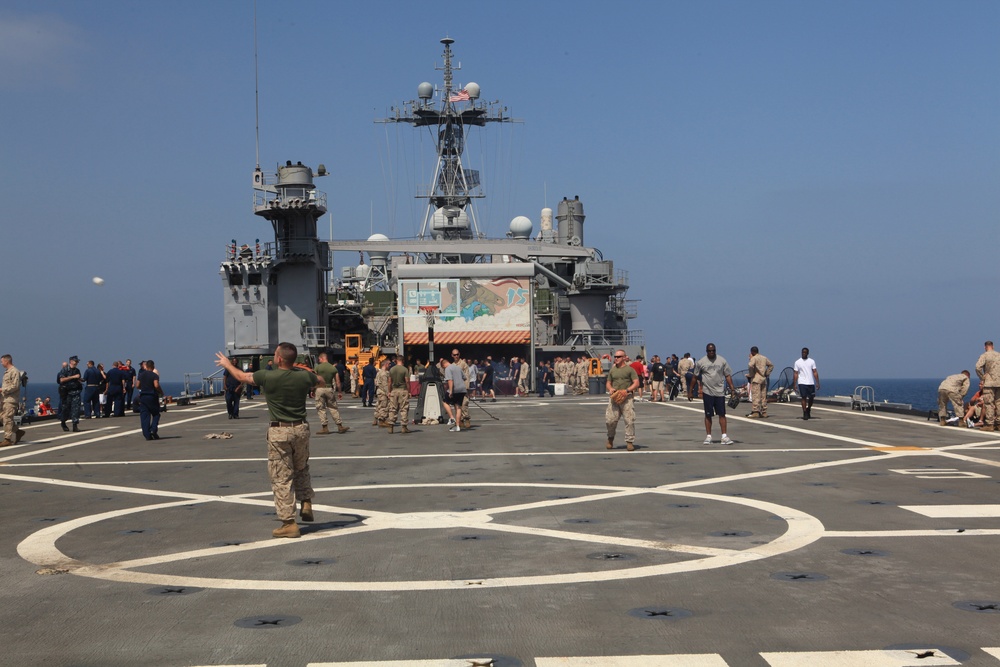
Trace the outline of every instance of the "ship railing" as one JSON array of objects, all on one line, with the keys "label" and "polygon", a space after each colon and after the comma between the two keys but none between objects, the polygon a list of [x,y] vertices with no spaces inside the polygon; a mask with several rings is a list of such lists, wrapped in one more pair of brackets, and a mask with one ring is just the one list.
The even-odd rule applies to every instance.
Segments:
[{"label": "ship railing", "polygon": [[218,395],[224,393],[224,377],[225,369],[220,368],[208,376],[202,379],[202,393],[207,396]]},{"label": "ship railing", "polygon": [[[312,206],[319,207],[326,209],[327,205],[327,194],[314,188],[292,186],[281,188],[278,192],[254,190],[253,195],[253,205],[254,211],[277,208],[308,208]],[[270,175],[265,174],[265,183],[271,182]]]},{"label": "ship railing", "polygon": [[573,330],[563,345],[608,346],[645,345],[644,331],[640,330]]},{"label": "ship railing", "polygon": [[306,326],[303,330],[303,339],[308,347],[316,347],[323,348],[327,347],[328,335],[326,326]]},{"label": "ship railing", "polygon": [[330,254],[326,245],[318,242],[316,238],[299,237],[264,243],[264,254],[281,261],[304,260],[315,260],[323,270],[331,269]]},{"label": "ship railing", "polygon": [[621,269],[616,269],[615,273],[615,277],[616,285],[623,287],[629,287],[629,274],[627,270]]}]

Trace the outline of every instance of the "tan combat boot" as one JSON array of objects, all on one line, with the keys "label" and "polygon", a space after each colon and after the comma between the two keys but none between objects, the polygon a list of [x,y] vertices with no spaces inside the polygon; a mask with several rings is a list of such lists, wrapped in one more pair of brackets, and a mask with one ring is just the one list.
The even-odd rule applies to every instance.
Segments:
[{"label": "tan combat boot", "polygon": [[372,426],[377,426],[379,421],[376,417],[374,420],[373,418]]},{"label": "tan combat boot", "polygon": [[614,449],[614,447],[613,440],[609,439],[608,439],[606,443],[606,448],[610,450],[610,449]]},{"label": "tan combat boot", "polygon": [[946,426],[946,419],[942,417],[939,417],[939,422],[940,426]]},{"label": "tan combat boot", "polygon": [[377,425],[381,428],[387,428],[389,425],[387,421],[385,420],[380,420]]},{"label": "tan combat boot", "polygon": [[317,433],[320,434],[329,434],[330,432],[327,425],[325,423]]},{"label": "tan combat boot", "polygon": [[338,433],[341,434],[345,433],[350,430],[350,427],[344,426],[343,424],[339,424],[338,427]]},{"label": "tan combat boot", "polygon": [[402,426],[401,433],[411,433],[406,424],[403,424]]},{"label": "tan combat boot", "polygon": [[298,538],[302,535],[296,523],[293,518],[292,520],[284,521],[281,527],[276,529],[272,532],[273,537],[278,538]]},{"label": "tan combat boot", "polygon": [[[984,425],[981,430],[981,431],[986,432],[992,432],[997,430],[995,426],[993,425]],[[1,446],[3,444],[1,443],[0,443]]]},{"label": "tan combat boot", "polygon": [[394,424],[388,424],[387,429],[388,427],[388,432],[389,434],[393,434],[394,432]]},{"label": "tan combat boot", "polygon": [[12,446],[16,443],[8,439],[4,439],[1,443],[0,441],[0,447]]},{"label": "tan combat boot", "polygon": [[307,500],[303,500],[301,504],[300,517],[305,522],[310,522],[314,521],[314,516],[312,510],[312,506],[311,501]]}]

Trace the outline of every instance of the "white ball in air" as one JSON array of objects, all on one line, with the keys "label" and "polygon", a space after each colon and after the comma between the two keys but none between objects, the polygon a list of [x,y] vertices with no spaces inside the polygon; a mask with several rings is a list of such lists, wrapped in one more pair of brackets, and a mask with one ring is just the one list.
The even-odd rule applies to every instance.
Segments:
[{"label": "white ball in air", "polygon": [[91,279],[94,284],[99,286],[104,284],[104,279],[100,277],[96,276]]}]

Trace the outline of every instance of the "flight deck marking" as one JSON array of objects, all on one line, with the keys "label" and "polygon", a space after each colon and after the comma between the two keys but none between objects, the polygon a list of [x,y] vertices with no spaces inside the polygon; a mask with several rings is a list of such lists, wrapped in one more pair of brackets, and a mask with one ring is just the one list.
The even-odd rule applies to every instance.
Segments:
[{"label": "flight deck marking", "polygon": [[535,667],[728,667],[728,663],[719,654],[676,654],[674,655],[662,655],[567,657],[535,657]]},{"label": "flight deck marking", "polygon": [[[620,495],[632,496],[653,493],[733,503],[781,516],[786,522],[787,531],[768,543],[740,551],[643,541],[624,538],[618,541],[603,535],[541,530],[493,523],[491,514],[514,510],[510,507],[451,513],[368,513],[367,524],[303,536],[303,540],[312,541],[392,528],[413,527],[421,529],[467,527],[483,530],[504,531],[589,542],[619,544],[705,555],[698,559],[617,570],[477,579],[475,587],[468,587],[469,580],[425,580],[370,582],[251,580],[221,579],[140,572],[129,569],[254,549],[290,545],[288,540],[272,539],[251,543],[184,552],[117,563],[87,564],[63,554],[55,545],[59,538],[80,527],[125,515],[199,502],[226,501],[225,497],[178,501],[111,511],[51,526],[33,534],[18,544],[18,553],[28,561],[48,568],[56,565],[78,575],[123,582],[251,590],[393,591],[412,590],[480,590],[486,588],[611,581],[707,569],[748,562],[799,549],[822,537],[823,527],[817,518],[797,510],[760,500],[691,492],[606,486],[520,483],[451,484],[391,485],[372,485],[315,489],[320,492],[350,489],[383,490],[389,488],[450,488],[483,487],[580,488],[617,492],[613,494],[597,494],[597,501]],[[519,505],[538,508],[539,502]],[[551,501],[565,506],[565,499]],[[581,497],[577,502],[587,502],[591,498]],[[314,510],[323,510],[322,506],[314,505]],[[270,495],[269,491],[255,495]]]},{"label": "flight deck marking", "polygon": [[[366,524],[306,535],[301,542],[386,529],[415,528],[427,529],[463,527],[591,542],[618,544],[708,556],[701,559],[619,570],[476,580],[476,589],[484,588],[620,580],[715,568],[760,559],[798,549],[825,536],[844,536],[845,532],[826,531],[818,519],[796,509],[753,499],[685,491],[678,489],[794,472],[915,455],[911,452],[893,452],[874,456],[870,455],[838,461],[829,461],[709,479],[694,480],[653,488],[588,485],[517,483],[387,484],[325,488],[316,491],[373,490],[427,488],[496,487],[521,487],[598,490],[608,492],[577,498],[545,501],[467,512],[413,512],[400,514],[366,511]],[[775,514],[787,521],[787,532],[770,542],[742,551],[716,549],[542,529],[493,523],[494,514],[645,494],[660,494],[734,503]],[[238,589],[275,590],[469,590],[469,580],[445,580],[370,582],[325,582],[233,580],[164,575],[133,571],[129,569],[216,555],[296,544],[287,540],[274,539],[99,565],[78,562],[62,553],[54,546],[59,538],[75,528],[130,514],[195,503],[230,502],[270,506],[270,491],[229,496],[193,494],[4,475],[4,478],[94,489],[113,488],[120,491],[180,498],[176,501],[107,512],[51,526],[21,541],[17,551],[27,560],[46,566],[57,563],[80,575],[118,581]],[[357,509],[314,505],[315,509],[354,515]],[[771,425],[817,437],[832,437],[821,433],[775,424]],[[925,535],[954,535],[956,531],[913,531]],[[497,456],[543,455],[538,453],[509,452]],[[996,532],[969,530],[964,535],[982,535]],[[175,423],[200,420],[212,415],[205,415]],[[891,535],[903,535],[906,531],[894,531]],[[780,449],[775,451],[817,451]],[[454,457],[454,453],[433,456]]]},{"label": "flight deck marking", "polygon": [[900,506],[900,508],[932,518],[1000,518],[1000,504],[983,504],[981,505],[929,505],[925,506],[917,505]]},{"label": "flight deck marking", "polygon": [[[0,459],[0,463],[27,457],[84,445],[102,441],[117,437],[139,433],[141,433],[141,428],[125,431],[121,431],[101,437],[87,439],[75,442],[39,450],[33,450],[17,454]],[[218,416],[222,414],[220,411],[215,413],[205,414],[190,418],[177,421],[164,422],[161,426],[166,427],[174,426],[194,421],[202,420],[214,416]],[[93,433],[98,431],[87,431],[83,433]],[[119,428],[116,426],[106,428],[114,429]]]},{"label": "flight deck marking", "polygon": [[[879,443],[866,440],[811,430],[779,423],[769,420],[751,419],[734,415],[727,415],[727,418],[750,424],[755,424],[811,436],[836,440],[865,446],[873,449],[887,446],[883,443]],[[668,403],[657,403],[657,405],[677,409],[704,414],[704,409]]]},{"label": "flight deck marking", "polygon": [[918,468],[916,469],[890,469],[890,471],[898,474],[914,476],[921,479],[971,479],[976,478],[989,480],[990,476],[972,472],[962,471],[952,468]]},{"label": "flight deck marking", "polygon": [[776,652],[759,654],[773,667],[800,667],[805,664],[811,667],[904,667],[962,665],[948,656],[940,653],[937,649],[929,647],[925,649],[895,650],[874,650],[811,652]]}]

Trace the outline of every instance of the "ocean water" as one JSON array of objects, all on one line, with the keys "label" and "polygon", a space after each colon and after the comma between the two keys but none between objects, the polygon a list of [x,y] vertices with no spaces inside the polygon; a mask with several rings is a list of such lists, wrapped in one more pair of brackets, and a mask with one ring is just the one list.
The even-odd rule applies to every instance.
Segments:
[{"label": "ocean water", "polygon": [[[819,396],[845,395],[852,395],[856,386],[866,385],[874,388],[876,402],[886,401],[896,403],[910,404],[914,409],[928,410],[937,408],[937,388],[943,378],[905,379],[829,379],[821,378]],[[53,383],[29,383],[27,390],[29,408],[34,406],[35,398],[51,397],[53,405],[58,405],[58,395],[57,386]],[[183,382],[162,382],[165,394],[176,397],[183,393]],[[978,380],[973,377],[967,399],[975,392],[978,386]]]},{"label": "ocean water", "polygon": [[[29,380],[27,391],[27,406],[30,410],[34,408],[36,398],[41,398],[50,397],[52,405],[58,408],[59,403],[58,386],[54,383],[34,383]],[[176,397],[183,393],[184,389],[184,382],[163,382],[161,385],[166,395]],[[192,386],[192,390],[201,389],[200,385],[196,386]],[[133,394],[133,398],[137,397],[138,393],[136,389]]]},{"label": "ocean water", "polygon": [[[909,404],[916,410],[937,410],[937,389],[944,378],[905,379],[824,379],[821,375],[820,387],[817,396],[852,395],[856,386],[864,385],[873,387],[876,403],[886,402]],[[974,394],[978,387],[978,380],[973,376],[966,401]]]}]

